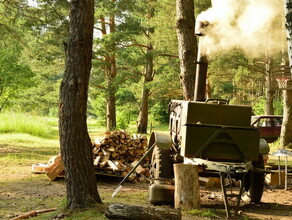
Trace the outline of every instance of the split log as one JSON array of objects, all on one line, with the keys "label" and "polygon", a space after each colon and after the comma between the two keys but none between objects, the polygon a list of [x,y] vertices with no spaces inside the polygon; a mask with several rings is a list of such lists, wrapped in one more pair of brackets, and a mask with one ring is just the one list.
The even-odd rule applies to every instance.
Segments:
[{"label": "split log", "polygon": [[195,209],[199,209],[200,207],[200,202],[199,183],[198,166],[189,164],[174,164],[175,187],[175,196],[174,200],[175,204],[175,208],[179,208],[183,210]]},{"label": "split log", "polygon": [[101,156],[97,156],[94,161],[94,165],[97,165],[95,166],[99,165],[100,159],[101,161]]},{"label": "split log", "polygon": [[[144,168],[140,165],[138,165],[138,166],[135,171],[137,171],[135,172],[141,175],[144,174],[146,169]],[[130,164],[133,166],[133,167],[137,165],[139,161],[137,160],[135,160],[135,161]]]},{"label": "split log", "polygon": [[151,219],[152,220],[180,220],[181,218],[181,214],[180,210],[152,207],[135,206],[131,205],[121,204],[111,204],[107,209],[105,213],[105,214],[108,219],[133,220],[147,220]]},{"label": "split log", "polygon": [[108,160],[108,164],[112,169],[113,170],[118,170],[119,169],[115,164],[115,163],[110,160]]}]

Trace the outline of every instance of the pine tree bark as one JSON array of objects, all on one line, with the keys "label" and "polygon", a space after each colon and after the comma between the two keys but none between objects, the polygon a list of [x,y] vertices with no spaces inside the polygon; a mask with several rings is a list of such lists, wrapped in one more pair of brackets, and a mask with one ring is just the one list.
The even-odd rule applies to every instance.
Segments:
[{"label": "pine tree bark", "polygon": [[92,51],[94,12],[94,0],[71,0],[69,35],[66,56],[66,66],[64,75],[60,89],[59,129],[62,161],[64,162],[66,176],[67,202],[67,208],[72,209],[83,208],[91,205],[95,203],[101,203],[97,188],[93,165],[92,144],[87,130],[86,117],[89,78],[91,69]]},{"label": "pine tree bark", "polygon": [[[281,132],[280,143],[282,147],[287,146],[292,149],[292,91],[290,90],[284,90],[283,93],[283,106],[284,110],[283,115],[283,123]],[[292,0],[284,0],[284,1],[285,23],[288,47],[288,53],[290,69],[291,74],[292,76]]]},{"label": "pine tree bark", "polygon": [[194,5],[194,0],[176,0],[176,11],[177,21],[176,26],[178,41],[178,47],[180,63],[180,81],[182,86],[183,94],[185,100],[193,100],[194,98],[195,79],[196,71],[196,64],[195,62],[197,58],[197,43],[195,35],[195,28]]},{"label": "pine tree bark", "polygon": [[[110,45],[110,51],[112,53],[107,55],[109,56],[106,58],[108,66],[107,71],[107,99],[106,97],[107,105],[107,118],[106,116],[107,122],[107,130],[111,131],[116,129],[116,93],[117,89],[115,83],[115,79],[117,75],[116,58],[116,46],[114,42]],[[109,32],[114,34],[115,30],[115,17],[116,16],[112,15],[109,20]],[[113,4],[116,0],[112,0]]]},{"label": "pine tree bark", "polygon": [[148,119],[149,101],[150,89],[146,86],[149,82],[153,81],[154,74],[153,67],[153,48],[150,42],[148,45],[146,56],[146,69],[144,77],[143,88],[141,100],[139,116],[138,121],[138,127],[137,132],[140,133],[147,133]]},{"label": "pine tree bark", "polygon": [[287,147],[291,149],[292,149],[292,91],[290,90],[283,90],[283,111],[284,109],[283,116],[283,121],[281,131],[280,142],[280,146],[283,147]]},{"label": "pine tree bark", "polygon": [[271,59],[267,53],[266,55],[265,62],[265,66],[266,84],[266,105],[265,114],[268,115],[274,115],[274,108],[273,104],[274,96],[274,92],[272,88],[272,81],[271,64]]},{"label": "pine tree bark", "polygon": [[138,122],[138,127],[137,132],[140,133],[147,133],[148,121],[148,114],[149,104],[148,106],[149,99],[150,89],[146,87],[148,86],[146,85],[143,86],[142,97],[141,102],[139,115]]},{"label": "pine tree bark", "polygon": [[112,131],[116,129],[116,89],[113,83],[114,78],[110,77],[108,77],[107,88],[107,95],[106,99],[107,103],[107,112],[106,114],[107,130]]}]

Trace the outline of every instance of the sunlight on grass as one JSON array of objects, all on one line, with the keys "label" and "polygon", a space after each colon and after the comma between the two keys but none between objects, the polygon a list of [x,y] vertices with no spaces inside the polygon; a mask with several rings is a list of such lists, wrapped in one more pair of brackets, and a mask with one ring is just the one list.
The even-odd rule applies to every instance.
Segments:
[{"label": "sunlight on grass", "polygon": [[37,137],[27,134],[16,134],[6,133],[4,134],[0,134],[0,176],[1,181],[13,180],[17,180],[31,176],[31,168],[32,164],[41,163],[46,163],[53,156],[57,155],[60,150],[59,145],[59,141],[56,139],[48,139]]},{"label": "sunlight on grass", "polygon": [[[58,154],[60,150],[58,135],[58,118],[36,117],[18,113],[1,113],[0,116],[1,123],[0,128],[0,219],[9,219],[14,217],[19,214],[34,210],[38,210],[63,206],[64,208],[65,188],[65,184],[64,180],[51,182],[45,174],[33,174],[31,171],[32,165],[38,163],[47,163],[50,158]],[[129,189],[125,186],[116,197],[111,198],[114,188],[102,183],[99,187],[99,192],[104,203],[118,203],[149,205],[147,189],[137,190]],[[63,219],[102,219],[106,219],[101,209],[96,207],[80,213],[75,213]],[[99,126],[96,119],[88,119],[87,123],[90,136],[93,140],[96,138],[103,138],[107,128]],[[61,213],[60,208],[55,212],[42,214],[33,219],[49,219]],[[165,131],[167,127],[165,124],[158,127],[152,127],[153,131]],[[132,125],[127,130],[132,136],[136,131],[136,125]]]},{"label": "sunlight on grass", "polygon": [[0,133],[24,133],[29,134],[40,137],[46,137],[44,138],[50,137],[50,136],[52,132],[51,128],[51,124],[52,122],[47,119],[48,118],[36,116],[23,113],[5,112],[0,114],[0,122],[1,120],[0,129]]},{"label": "sunlight on grass", "polygon": [[216,214],[216,210],[203,210],[193,209],[185,212],[187,213],[187,214],[195,216],[200,216],[202,217],[215,218],[219,216]]}]

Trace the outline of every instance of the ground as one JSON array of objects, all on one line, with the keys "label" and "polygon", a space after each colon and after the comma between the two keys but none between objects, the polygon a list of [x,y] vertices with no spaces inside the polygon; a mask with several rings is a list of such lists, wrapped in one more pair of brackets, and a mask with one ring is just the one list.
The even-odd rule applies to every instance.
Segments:
[{"label": "ground", "polygon": [[[50,181],[48,177],[44,174],[31,174],[31,165],[38,162],[45,163],[53,155],[57,155],[59,151],[58,144],[58,140],[45,140],[25,135],[0,135],[0,219],[10,219],[20,214],[31,211],[53,208],[57,208],[64,205],[66,196],[65,189],[65,183],[63,179],[56,181]],[[292,185],[289,185],[288,191],[281,188],[275,188],[265,191],[260,204],[250,204],[242,202],[240,208],[240,217],[236,219],[256,219],[279,220],[292,219]],[[110,197],[119,183],[120,179],[102,176],[97,176],[99,193],[104,203],[123,203],[137,205],[149,205],[148,198],[148,183],[125,183],[122,188],[114,198]],[[218,189],[207,190],[202,187],[201,192],[201,207],[204,212],[200,215],[210,216],[205,218],[190,212],[183,212],[183,220],[204,219],[208,219],[215,214],[213,218],[224,219],[225,215],[224,205],[221,191]],[[84,219],[95,219],[102,220],[106,218],[102,217],[96,217],[94,218],[81,218]],[[47,219],[40,216],[35,219]]]},{"label": "ground", "polygon": [[[25,177],[25,173],[23,173],[18,176],[23,180],[21,181],[10,181],[1,182],[0,187],[0,219],[9,219],[21,213],[36,210],[55,207],[65,198],[65,184],[63,179],[51,182],[43,173],[38,175],[27,173],[26,179],[22,179]],[[237,219],[267,219],[272,220],[276,219],[287,220],[292,218],[292,188],[290,185],[288,190],[273,188],[275,189],[265,191],[262,199],[262,203],[258,204],[250,204],[242,202],[239,211],[241,217]],[[108,177],[98,177],[98,188],[103,201],[108,202],[118,202],[122,203],[148,205],[147,197],[148,183],[143,183],[136,184],[132,183],[125,183],[123,187],[114,199],[110,198],[112,193],[119,183],[120,179]],[[217,189],[206,190],[202,188],[201,193],[201,205],[203,209],[219,210],[217,218],[221,219],[224,218],[224,205],[221,191]],[[185,220],[198,219],[209,219],[206,218],[191,216],[184,212],[183,219]],[[23,206],[24,202],[28,206]]]}]

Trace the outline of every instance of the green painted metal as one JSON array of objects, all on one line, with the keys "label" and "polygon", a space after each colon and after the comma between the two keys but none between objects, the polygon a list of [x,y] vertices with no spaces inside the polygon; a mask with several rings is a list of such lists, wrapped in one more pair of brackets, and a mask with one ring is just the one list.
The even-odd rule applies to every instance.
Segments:
[{"label": "green painted metal", "polygon": [[162,150],[167,150],[171,148],[171,138],[169,134],[168,133],[156,132],[152,132],[150,138],[149,142],[149,146],[152,146],[155,142],[155,145],[159,147]]},{"label": "green painted metal", "polygon": [[227,105],[214,104],[208,103],[192,102],[182,101],[183,107],[183,112],[182,119],[184,124],[195,124],[200,123],[200,124],[223,125],[230,126],[245,127],[250,127],[251,121],[251,116],[252,108],[249,106]]},{"label": "green painted metal", "polygon": [[231,128],[217,126],[199,125],[183,126],[183,133],[186,134],[182,137],[181,152],[182,156],[189,157],[197,157],[206,159],[225,160],[238,160],[240,161],[257,160],[259,152],[259,132],[255,129],[252,128],[248,129],[229,127]]},{"label": "green painted metal", "polygon": [[171,102],[170,107],[171,116],[170,119],[170,129],[173,142],[178,142],[181,148],[180,152],[182,156],[192,158],[200,158],[219,161],[240,161],[257,160],[259,153],[259,132],[250,126],[251,120],[251,107],[234,105],[226,105],[205,103],[185,101],[178,101],[176,100]]}]

